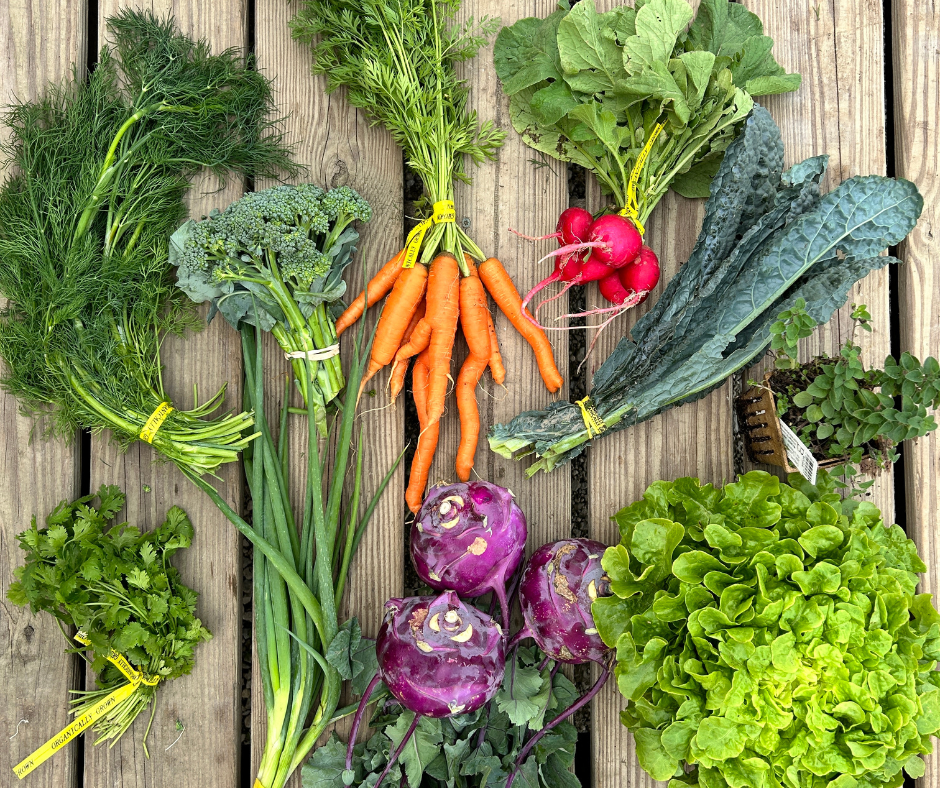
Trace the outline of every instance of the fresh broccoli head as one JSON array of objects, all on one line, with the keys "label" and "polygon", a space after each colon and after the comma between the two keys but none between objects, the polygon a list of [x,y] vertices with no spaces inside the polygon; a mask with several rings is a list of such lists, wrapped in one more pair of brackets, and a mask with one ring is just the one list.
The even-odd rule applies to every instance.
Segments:
[{"label": "fresh broccoli head", "polygon": [[307,290],[314,281],[325,276],[335,261],[328,252],[332,243],[352,221],[368,221],[371,216],[371,207],[355,190],[345,186],[326,192],[311,183],[295,186],[283,185],[247,194],[220,213],[215,212],[202,222],[190,222],[175,238],[175,262],[179,267],[179,285],[196,301],[210,300],[232,292],[232,287],[222,286],[224,282],[293,280],[300,289]]},{"label": "fresh broccoli head", "polygon": [[330,221],[339,226],[340,230],[344,228],[354,221],[367,222],[372,218],[372,208],[356,191],[346,186],[341,186],[326,193],[321,202],[322,209],[328,216]]},{"label": "fresh broccoli head", "polygon": [[[286,353],[293,354],[324,349],[336,343],[332,307],[346,292],[342,272],[350,262],[359,234],[349,225],[371,219],[371,206],[354,190],[344,186],[326,192],[310,183],[296,186],[282,185],[245,195],[222,212],[215,211],[201,222],[188,222],[173,235],[170,246],[171,263],[178,266],[178,285],[194,302],[211,302],[210,319],[218,311],[236,329],[244,322],[272,332]],[[339,357],[303,362],[303,356],[290,356],[305,403],[312,397],[318,428],[325,434],[325,408],[344,384]]]}]

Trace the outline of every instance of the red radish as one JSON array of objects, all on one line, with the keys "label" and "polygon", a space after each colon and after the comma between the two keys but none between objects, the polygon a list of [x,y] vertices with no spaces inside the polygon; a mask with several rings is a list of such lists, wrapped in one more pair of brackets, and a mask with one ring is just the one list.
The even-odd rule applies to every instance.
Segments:
[{"label": "red radish", "polygon": [[613,267],[599,259],[596,254],[597,250],[595,252],[583,263],[578,281],[582,283],[594,281],[598,281],[609,275],[616,273]]},{"label": "red radish", "polygon": [[646,299],[650,291],[656,287],[660,278],[660,268],[657,256],[650,248],[644,245],[641,249],[636,262],[619,270],[619,279],[625,289],[637,293],[645,293],[639,303]]},{"label": "red radish", "polygon": [[[592,249],[602,246],[602,242],[579,242],[575,244],[567,244],[546,255],[536,263],[536,267],[551,257],[555,257],[555,268],[552,274],[541,281],[530,290],[523,299],[521,306],[524,313],[534,295],[551,283],[561,280],[569,282],[569,287],[581,281],[580,260],[581,255]],[[537,326],[539,324],[533,320]]]},{"label": "red radish", "polygon": [[625,288],[621,281],[622,272],[627,269],[623,268],[612,272],[599,280],[599,289],[603,297],[610,303],[616,305],[622,305],[627,298],[631,295],[631,292]]},{"label": "red radish", "polygon": [[578,314],[569,314],[561,316],[568,319],[608,313],[613,313],[597,329],[582,363],[590,356],[601,333],[611,322],[624,312],[644,302],[648,298],[650,291],[659,283],[660,271],[658,260],[654,252],[646,246],[642,246],[636,261],[616,270],[599,281],[599,288],[603,297],[614,306],[606,308],[599,308]]},{"label": "red radish", "polygon": [[557,258],[555,265],[555,271],[559,273],[559,277],[561,281],[570,282],[578,278],[581,273],[583,265],[583,261],[579,255],[575,253],[570,253],[561,257]]},{"label": "red radish", "polygon": [[593,215],[584,208],[576,207],[571,207],[561,212],[556,228],[556,232],[562,244],[573,244],[588,240],[588,234],[594,221]]},{"label": "red radish", "polygon": [[598,218],[591,226],[588,235],[588,242],[601,242],[603,245],[592,253],[599,261],[618,268],[635,260],[642,246],[642,237],[632,222],[617,214],[607,214]]},{"label": "red radish", "polygon": [[529,236],[511,228],[510,231],[520,237],[532,241],[539,241],[554,238],[559,239],[559,245],[569,245],[585,241],[590,227],[594,220],[592,214],[583,208],[577,207],[571,207],[562,212],[557,223],[555,233],[539,237]]}]

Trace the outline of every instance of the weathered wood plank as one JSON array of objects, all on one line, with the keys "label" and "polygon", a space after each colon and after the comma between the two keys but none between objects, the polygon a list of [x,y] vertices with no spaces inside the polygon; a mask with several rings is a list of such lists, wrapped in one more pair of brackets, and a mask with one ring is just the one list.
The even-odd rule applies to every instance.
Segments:
[{"label": "weathered wood plank", "polygon": [[[551,247],[548,242],[534,245],[509,233],[510,227],[533,236],[553,231],[559,213],[568,205],[566,165],[553,160],[546,166],[535,163],[541,155],[526,146],[510,124],[508,98],[502,91],[494,67],[492,42],[462,68],[470,87],[470,104],[482,121],[491,120],[508,134],[496,160],[471,169],[472,186],[458,185],[455,196],[457,219],[485,254],[499,258],[523,296],[542,276],[533,264]],[[480,411],[481,432],[475,459],[474,478],[481,478],[511,489],[528,520],[528,552],[543,544],[570,535],[570,471],[568,465],[548,475],[541,473],[530,479],[525,479],[526,462],[512,462],[489,451],[485,433],[492,424],[506,422],[523,410],[542,408],[559,397],[567,397],[568,345],[566,332],[550,334],[557,364],[567,384],[556,394],[550,394],[543,384],[530,346],[491,301],[491,308],[506,369],[505,390],[495,385],[488,371],[475,391]],[[460,18],[499,17],[505,26],[528,16],[545,16],[556,8],[553,0],[464,0]],[[454,464],[459,435],[456,404],[450,395],[431,481],[456,479]],[[543,316],[547,324],[563,312],[568,300],[560,298]],[[456,359],[462,364],[465,345]],[[452,371],[455,380],[459,367],[455,364]]]},{"label": "weathered wood plank", "polygon": [[[940,69],[937,58],[937,41],[940,34],[940,11],[935,4],[908,0],[894,0],[892,7],[893,96],[895,111],[895,152],[896,174],[916,182],[925,199],[925,209],[918,225],[899,250],[904,264],[900,269],[897,307],[900,321],[900,347],[922,358],[929,355],[937,357],[940,350],[940,278],[934,269],[937,258],[937,242],[933,234],[940,221],[940,145],[938,138]],[[928,568],[920,590],[936,594],[940,586],[940,547],[937,536],[940,525],[938,502],[940,498],[940,439],[935,433],[915,443],[903,445],[905,478],[906,526]],[[940,784],[940,755],[936,751],[926,757],[927,772],[918,785],[934,787]]]},{"label": "weathered wood plank", "polygon": [[[119,484],[128,495],[127,517],[139,527],[150,528],[161,524],[168,508],[177,503],[189,513],[196,531],[193,547],[179,555],[178,565],[184,581],[200,594],[198,613],[214,638],[199,647],[194,672],[160,689],[153,726],[147,743],[152,757],[146,758],[140,744],[147,720],[142,720],[113,748],[86,743],[85,785],[135,786],[231,786],[237,784],[240,760],[241,602],[241,563],[238,534],[204,494],[195,488],[172,464],[154,464],[155,455],[149,447],[139,442],[122,455],[103,435],[93,440],[91,478],[93,488],[102,483]],[[227,408],[238,407],[241,397],[241,358],[239,338],[222,320],[200,333],[182,340],[169,338],[162,352],[165,382],[173,401],[186,408],[192,405],[194,383],[198,386],[200,402],[228,381]],[[183,33],[207,38],[213,51],[246,44],[247,4],[241,0],[201,3],[184,0],[157,0],[150,4],[156,14],[173,13]],[[236,199],[244,187],[235,182],[219,193],[215,179],[199,178],[190,198],[190,211],[196,217]],[[233,464],[220,470],[219,492],[236,510],[241,508],[240,469]],[[128,2],[109,0],[99,5],[101,37],[104,41],[104,20]],[[178,737],[177,720],[186,727],[182,737],[168,752],[166,748]]]},{"label": "weathered wood plank", "polygon": [[[41,519],[61,500],[78,496],[80,452],[77,435],[71,444],[45,440],[32,433],[33,422],[19,414],[15,398],[0,391],[0,557],[0,627],[4,633],[0,657],[0,739],[5,745],[0,753],[0,783],[13,783],[12,767],[69,723],[69,690],[79,686],[80,662],[64,651],[67,645],[51,615],[34,615],[6,600],[14,569],[22,564],[22,553],[14,536],[27,527],[33,513]],[[74,63],[82,73],[86,56],[87,6],[82,0],[65,3],[43,0],[15,0],[0,6],[0,106],[39,96],[50,81],[60,82],[68,77]],[[75,785],[78,742],[73,742],[29,776],[31,786],[56,788]],[[6,128],[0,130],[0,141],[7,142]]]},{"label": "weathered wood plank", "polygon": [[[403,242],[402,183],[402,154],[390,136],[383,128],[370,126],[365,114],[349,105],[341,92],[326,95],[324,78],[312,76],[310,47],[292,40],[288,24],[296,9],[280,0],[256,0],[256,51],[259,67],[275,78],[279,109],[289,115],[285,125],[296,152],[296,161],[308,168],[297,180],[310,181],[325,189],[346,185],[358,190],[373,208],[373,219],[362,227],[358,253],[347,272],[349,299],[361,289],[363,260],[370,276],[401,248]],[[378,507],[352,564],[341,617],[358,616],[365,634],[374,637],[380,625],[385,601],[403,591],[403,517],[404,472],[400,468]],[[371,387],[381,394],[378,398],[363,397],[359,422],[364,431],[364,459],[363,496],[370,496],[403,448],[404,401],[386,409],[383,394],[388,372],[381,372]],[[303,417],[291,417],[292,496],[298,511],[302,507],[306,461],[306,423]],[[258,765],[264,742],[264,708],[258,671],[255,667],[252,691],[252,769]],[[348,368],[351,349],[357,332],[351,329],[342,339],[344,369]],[[280,402],[284,377],[278,374],[276,384],[269,381],[269,393]],[[270,370],[287,371],[287,366],[269,354],[266,364]],[[375,308],[366,319],[370,330],[378,312]],[[299,772],[289,785],[300,786]]]},{"label": "weathered wood plank", "polygon": [[[784,7],[772,0],[747,0],[743,3],[764,21],[765,33],[774,39],[776,57],[788,70],[803,74],[803,85],[797,93],[761,99],[781,128],[788,165],[821,153],[830,154],[830,168],[822,187],[825,192],[854,175],[886,173],[883,22],[881,0],[832,0],[798,8]],[[873,319],[873,333],[858,337],[866,364],[881,365],[890,349],[889,271],[883,270],[869,276],[853,290],[847,305],[801,347],[804,361],[822,353],[834,354],[851,334],[853,323],[849,317],[852,303],[867,304]],[[881,473],[867,498],[884,512],[886,520],[894,520],[893,474],[889,471]],[[749,376],[757,380],[764,372],[755,370]]]}]

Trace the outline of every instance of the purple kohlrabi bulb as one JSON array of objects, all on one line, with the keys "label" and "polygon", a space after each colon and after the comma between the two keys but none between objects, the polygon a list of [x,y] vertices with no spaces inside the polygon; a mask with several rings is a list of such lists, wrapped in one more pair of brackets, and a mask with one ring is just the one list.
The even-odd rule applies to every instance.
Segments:
[{"label": "purple kohlrabi bulb", "polygon": [[597,597],[610,595],[609,581],[600,563],[606,546],[598,542],[584,539],[566,539],[544,545],[533,553],[522,574],[519,595],[525,626],[515,639],[531,636],[544,653],[557,661],[576,664],[592,661],[603,663],[609,650],[597,633],[590,607]]},{"label": "purple kohlrabi bulb", "polygon": [[485,705],[496,693],[502,682],[505,666],[505,639],[499,625],[490,617],[477,609],[463,604],[455,592],[449,591],[437,597],[417,597],[389,600],[386,604],[386,614],[377,638],[376,647],[380,676],[390,691],[406,708],[419,714],[437,718],[471,712]]},{"label": "purple kohlrabi bulb", "polygon": [[412,527],[410,542],[412,560],[421,579],[434,589],[455,591],[462,597],[470,599],[492,591],[499,601],[504,625],[507,620],[506,586],[523,559],[527,531],[526,519],[509,490],[484,481],[474,481],[443,486],[433,489],[419,511]]}]

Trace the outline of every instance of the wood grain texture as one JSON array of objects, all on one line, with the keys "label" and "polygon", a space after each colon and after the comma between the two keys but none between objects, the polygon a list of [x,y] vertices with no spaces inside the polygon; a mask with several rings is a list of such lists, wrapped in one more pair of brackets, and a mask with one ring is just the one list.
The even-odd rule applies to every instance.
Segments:
[{"label": "wood grain texture", "polygon": [[[158,461],[150,447],[138,442],[124,455],[103,434],[92,441],[91,489],[103,483],[118,484],[127,494],[126,516],[137,526],[149,529],[162,523],[168,508],[177,503],[189,514],[196,532],[192,548],[179,554],[176,562],[184,582],[200,594],[197,612],[214,637],[198,647],[193,674],[167,684],[160,691],[148,745],[152,757],[146,758],[140,744],[149,716],[145,714],[115,747],[86,745],[84,786],[115,786],[119,788],[154,786],[224,788],[237,784],[240,760],[241,604],[241,563],[238,533],[217,508],[172,465]],[[241,357],[239,337],[220,319],[199,334],[180,339],[171,336],[163,347],[164,379],[169,394],[180,407],[192,407],[194,384],[202,401],[228,382],[227,409],[240,406]],[[148,5],[158,16],[173,12],[182,33],[207,39],[214,52],[246,45],[247,0],[217,0],[209,4],[187,0],[156,0]],[[240,182],[230,184],[220,192],[215,178],[197,178],[189,199],[190,213],[198,217],[237,198],[244,188]],[[240,469],[234,463],[221,468],[216,486],[226,501],[238,511],[241,507]],[[123,6],[139,5],[125,0],[107,0],[99,4],[100,40],[105,40],[104,20]],[[178,737],[177,720],[185,726],[182,738],[169,750],[165,749]]]},{"label": "wood grain texture", "polygon": [[[833,0],[796,7],[769,0],[745,0],[744,4],[763,20],[765,33],[773,38],[775,58],[788,70],[803,74],[803,86],[795,93],[761,99],[780,127],[785,148],[785,161],[788,166],[812,155],[829,153],[830,167],[822,186],[824,193],[854,175],[885,174],[886,166],[884,95],[884,62],[882,1]],[[881,365],[890,349],[889,272],[885,270],[871,274],[852,290],[847,304],[801,346],[803,360],[825,353],[834,354],[851,334],[853,323],[849,317],[852,303],[867,304],[873,319],[874,332],[858,337],[866,365]],[[894,521],[893,475],[890,470],[880,474],[867,499],[879,507],[888,521]],[[752,370],[747,377],[760,380],[764,367]]]},{"label": "wood grain texture", "polygon": [[[0,595],[0,674],[3,678],[0,694],[0,782],[7,785],[14,781],[11,768],[69,723],[69,690],[79,687],[80,671],[79,661],[65,652],[66,644],[53,617],[45,614],[32,615],[27,608],[16,607],[6,597],[14,569],[22,564],[23,556],[15,535],[28,527],[32,514],[42,519],[61,499],[72,499],[79,494],[79,442],[48,441],[33,432],[33,422],[18,413],[18,404],[12,395],[0,390]],[[0,5],[0,103],[4,108],[16,101],[37,98],[49,82],[67,79],[74,63],[83,73],[86,48],[86,5],[82,0],[55,2],[48,0],[13,0]],[[66,788],[75,784],[76,758],[80,744],[74,741],[29,776],[30,784],[42,788]],[[9,140],[6,127],[0,129],[0,143]],[[0,178],[8,175],[0,163]]]},{"label": "wood grain texture", "polygon": [[[940,356],[940,278],[935,271],[938,247],[934,234],[940,226],[940,144],[938,138],[940,115],[940,71],[937,54],[940,31],[940,10],[935,3],[925,3],[914,0],[892,0],[893,97],[895,114],[895,163],[896,175],[916,182],[925,199],[925,210],[917,226],[898,251],[904,263],[899,272],[898,304],[901,350],[910,351],[921,359],[929,355]],[[940,442],[935,434],[903,447],[905,478],[906,528],[928,568],[920,589],[936,595],[940,589],[940,546],[938,542],[940,486]],[[940,753],[926,755],[927,775],[916,782],[921,786],[936,786],[940,780]]]},{"label": "wood grain texture", "polygon": [[[457,219],[485,254],[500,259],[522,296],[544,275],[533,263],[553,247],[551,242],[533,244],[509,233],[509,227],[534,237],[553,231],[560,212],[568,206],[566,164],[545,158],[525,145],[509,121],[508,97],[502,92],[494,69],[492,41],[471,61],[462,65],[462,75],[470,84],[470,104],[482,121],[491,120],[508,135],[495,160],[471,169],[473,185],[458,185],[455,196]],[[567,383],[553,396],[542,383],[532,349],[491,300],[490,304],[506,370],[505,388],[496,387],[487,371],[476,390],[481,428],[473,475],[511,489],[528,520],[528,552],[543,544],[570,535],[570,467],[525,479],[526,462],[513,462],[490,452],[485,435],[492,424],[506,422],[523,410],[541,409],[560,397],[567,397]],[[528,16],[544,17],[556,8],[553,0],[463,0],[460,19],[499,17],[505,26]],[[450,393],[431,481],[456,481],[454,465],[459,436],[455,399]],[[568,345],[566,332],[549,332],[556,362],[564,378],[568,377]],[[565,311],[566,299],[558,299],[551,310],[544,310],[543,322],[549,324]],[[466,351],[462,338],[456,359],[461,364]],[[459,367],[455,362],[452,373],[455,380]]]},{"label": "wood grain texture", "polygon": [[[325,189],[346,185],[358,190],[373,208],[373,219],[360,228],[361,238],[354,261],[347,270],[348,300],[361,290],[363,262],[370,277],[403,245],[402,178],[402,153],[385,129],[371,126],[364,114],[347,103],[342,92],[326,95],[324,78],[311,74],[311,52],[307,45],[292,40],[288,25],[297,8],[280,0],[257,0],[255,48],[259,67],[274,78],[279,109],[288,115],[285,126],[295,149],[295,160],[308,169],[296,181],[309,181]],[[350,569],[350,579],[341,608],[340,619],[358,616],[365,636],[376,636],[386,600],[403,592],[404,472],[399,468],[377,509]],[[361,399],[358,421],[364,432],[363,498],[369,498],[403,448],[404,400],[385,409],[384,389],[388,372],[382,371],[371,385],[381,396]],[[306,465],[306,417],[291,416],[291,496],[297,512],[302,510]],[[252,685],[252,770],[256,769],[263,747],[265,730],[260,678],[256,668]],[[288,365],[269,351],[266,357],[268,395],[280,403]],[[359,328],[359,323],[342,337],[344,370],[348,369],[351,349]],[[367,315],[366,328],[370,331],[378,314],[378,306]],[[288,785],[300,786],[299,771]]]}]

